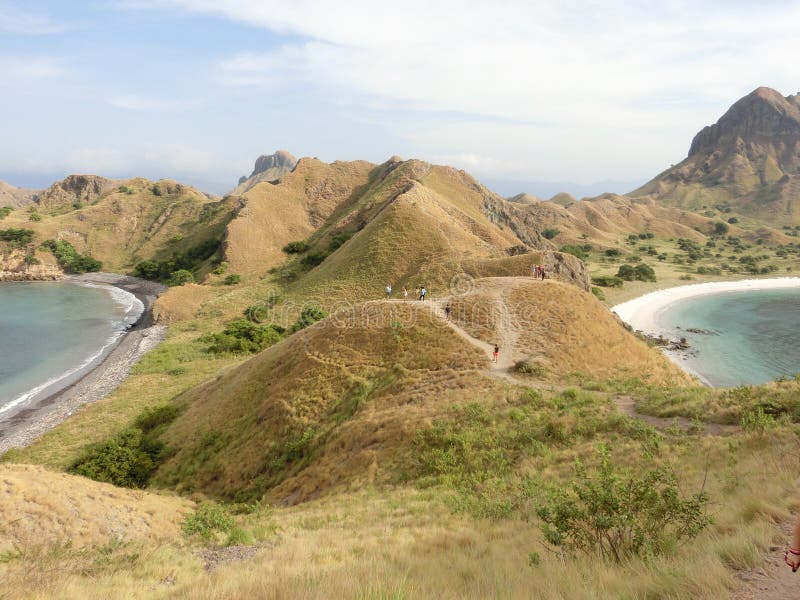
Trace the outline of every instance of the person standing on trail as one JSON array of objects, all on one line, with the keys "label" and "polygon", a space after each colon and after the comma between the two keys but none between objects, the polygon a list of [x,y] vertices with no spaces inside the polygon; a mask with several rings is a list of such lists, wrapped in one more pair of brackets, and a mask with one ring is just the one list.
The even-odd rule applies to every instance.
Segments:
[{"label": "person standing on trail", "polygon": [[787,565],[791,567],[793,572],[796,572],[800,566],[800,515],[798,515],[793,531],[792,544],[785,549],[784,560]]},{"label": "person standing on trail", "polygon": [[493,355],[493,362],[496,363],[498,362],[499,352],[499,347],[496,343],[494,346]]},{"label": "person standing on trail", "polygon": [[392,290],[392,288],[390,284],[387,284],[385,289],[386,295],[387,300],[390,299]]},{"label": "person standing on trail", "polygon": [[449,322],[451,319],[451,308],[450,304],[447,304],[445,307],[445,312],[446,320]]},{"label": "person standing on trail", "polygon": [[408,296],[408,291],[406,287],[403,287],[403,291],[402,292],[404,301],[405,300],[407,300]]},{"label": "person standing on trail", "polygon": [[543,266],[540,267],[541,276],[541,280],[544,281],[545,279],[545,267]]},{"label": "person standing on trail", "polygon": [[427,293],[427,290],[425,286],[423,286],[420,290],[420,294],[419,299],[420,301],[424,301]]}]

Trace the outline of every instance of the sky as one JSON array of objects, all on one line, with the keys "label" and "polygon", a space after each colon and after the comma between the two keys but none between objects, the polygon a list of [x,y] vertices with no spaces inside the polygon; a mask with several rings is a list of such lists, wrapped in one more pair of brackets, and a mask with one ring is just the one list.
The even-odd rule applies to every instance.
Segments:
[{"label": "sky", "polygon": [[580,196],[608,191],[627,192],[685,157],[694,134],[715,121],[739,98],[763,84],[788,95],[800,89],[792,63],[800,53],[800,2],[779,1],[507,0],[482,1],[460,0],[331,1],[317,0],[0,0],[0,179],[19,186],[42,187],[75,171],[115,177],[173,178],[216,194],[231,190],[239,176],[250,173],[256,156],[280,149],[329,161],[362,159],[380,163],[395,154],[463,168],[504,196],[524,191],[547,196],[562,189]]}]

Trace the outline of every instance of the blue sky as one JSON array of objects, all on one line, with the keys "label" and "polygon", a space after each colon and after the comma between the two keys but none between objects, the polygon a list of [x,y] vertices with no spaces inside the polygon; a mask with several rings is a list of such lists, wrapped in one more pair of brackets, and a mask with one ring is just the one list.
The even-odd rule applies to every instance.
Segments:
[{"label": "blue sky", "polygon": [[283,148],[299,156],[317,156],[325,161],[360,159],[380,162],[395,154],[462,167],[502,193],[552,191],[553,185],[578,193],[606,188],[622,192],[684,158],[694,133],[717,119],[737,98],[764,84],[790,95],[800,88],[790,65],[800,51],[799,2],[648,2],[628,0],[543,2],[383,1],[148,0],[28,1],[0,0],[0,178],[16,185],[41,186],[74,171],[117,177],[171,177],[216,193],[230,189],[258,155]]}]

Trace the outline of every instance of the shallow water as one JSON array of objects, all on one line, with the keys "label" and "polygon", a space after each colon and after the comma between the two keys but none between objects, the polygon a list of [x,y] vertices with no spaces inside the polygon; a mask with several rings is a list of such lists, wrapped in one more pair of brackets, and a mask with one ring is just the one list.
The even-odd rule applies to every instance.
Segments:
[{"label": "shallow water", "polygon": [[141,313],[141,304],[130,294],[116,288],[84,285],[68,282],[2,282],[0,286],[0,420],[60,388],[73,382],[94,365],[125,329]]},{"label": "shallow water", "polygon": [[[689,352],[680,354],[679,361],[713,386],[730,386],[765,383],[783,376],[790,377],[800,372],[800,289],[789,289],[725,292],[677,301],[658,314],[658,324],[673,337],[686,337],[691,347]],[[690,328],[705,330],[710,333],[686,332]]]}]

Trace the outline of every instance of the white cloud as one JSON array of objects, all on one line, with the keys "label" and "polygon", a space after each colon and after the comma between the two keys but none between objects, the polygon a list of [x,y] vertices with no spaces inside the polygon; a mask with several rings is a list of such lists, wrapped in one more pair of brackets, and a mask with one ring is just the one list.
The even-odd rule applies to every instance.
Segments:
[{"label": "white cloud", "polygon": [[25,57],[19,56],[0,56],[0,88],[6,87],[11,88],[64,77],[68,72],[59,59],[50,57],[34,56]]},{"label": "white cloud", "polygon": [[0,5],[0,32],[37,35],[40,34],[48,34],[61,33],[68,28],[63,24],[54,22],[46,16],[27,11],[3,1]]},{"label": "white cloud", "polygon": [[404,140],[415,155],[444,158],[475,169],[475,174],[552,179],[626,179],[653,174],[684,156],[694,132],[717,119],[732,102],[761,84],[789,93],[797,90],[794,72],[787,66],[800,52],[797,24],[800,20],[800,2],[751,2],[668,0],[656,3],[639,0],[506,0],[502,2],[451,0],[338,0],[120,0],[129,9],[155,9],[210,15],[287,36],[284,45],[267,52],[257,47],[219,59],[211,76],[222,87],[251,88],[257,92],[289,85],[312,86],[327,103],[337,103],[353,113],[374,111],[376,132],[387,131]]},{"label": "white cloud", "polygon": [[137,94],[122,94],[110,97],[107,101],[110,105],[120,109],[132,111],[163,112],[182,110],[199,106],[201,102],[197,99],[192,99],[188,100],[182,99],[161,98]]}]

